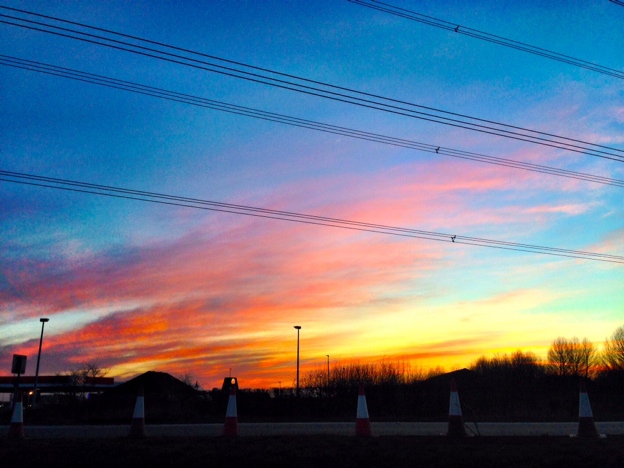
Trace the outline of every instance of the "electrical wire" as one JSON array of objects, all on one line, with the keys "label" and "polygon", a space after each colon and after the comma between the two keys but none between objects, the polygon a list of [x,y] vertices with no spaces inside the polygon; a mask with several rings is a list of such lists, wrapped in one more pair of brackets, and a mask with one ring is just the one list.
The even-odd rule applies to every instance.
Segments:
[{"label": "electrical wire", "polygon": [[618,0],[608,0],[611,1],[613,3],[618,4],[616,5],[624,6],[624,1]]},{"label": "electrical wire", "polygon": [[[0,14],[0,23],[42,32],[107,47],[198,69],[323,98],[418,119],[513,139],[620,162],[624,162],[624,150],[594,143],[466,115],[442,110],[322,82],[254,66],[137,37],[79,23],[7,7],[0,6],[0,9],[9,10],[23,14],[84,28],[90,31],[98,31],[121,38],[131,39],[145,45],[138,45],[125,41],[69,28],[4,14]],[[166,52],[173,49],[176,53]]]},{"label": "electrical wire", "polygon": [[335,218],[235,204],[179,196],[90,183],[0,170],[0,181],[88,194],[206,210],[277,220],[381,234],[476,246],[586,260],[624,264],[624,256],[542,246],[495,240],[399,227]]},{"label": "electrical wire", "polygon": [[[624,72],[563,54],[517,41],[474,29],[461,25],[419,13],[376,0],[348,0],[352,3],[372,9],[417,22],[485,41],[561,62],[614,77],[620,79],[624,79]],[[617,0],[609,0],[615,3],[624,4]]]},{"label": "electrical wire", "polygon": [[620,187],[624,187],[624,181],[596,175],[577,172],[463,151],[424,143],[337,126],[236,105],[140,84],[44,63],[0,54],[0,65],[22,69],[75,80],[191,105],[284,124],[369,141],[416,150],[517,169]]}]

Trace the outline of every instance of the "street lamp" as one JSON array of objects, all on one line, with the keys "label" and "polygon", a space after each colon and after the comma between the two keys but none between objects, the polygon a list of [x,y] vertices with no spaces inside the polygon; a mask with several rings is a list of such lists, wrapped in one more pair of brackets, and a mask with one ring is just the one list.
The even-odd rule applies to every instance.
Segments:
[{"label": "street lamp", "polygon": [[297,329],[297,356],[296,377],[296,395],[298,398],[300,393],[299,388],[299,355],[300,357],[299,351],[300,329],[303,327],[299,326],[294,326],[295,329]]},{"label": "street lamp", "polygon": [[40,322],[42,323],[41,334],[37,361],[34,387],[33,391],[34,391],[32,406],[34,410],[37,400],[37,393],[38,379],[40,360],[44,330],[44,324],[50,320],[47,318],[40,318]]}]

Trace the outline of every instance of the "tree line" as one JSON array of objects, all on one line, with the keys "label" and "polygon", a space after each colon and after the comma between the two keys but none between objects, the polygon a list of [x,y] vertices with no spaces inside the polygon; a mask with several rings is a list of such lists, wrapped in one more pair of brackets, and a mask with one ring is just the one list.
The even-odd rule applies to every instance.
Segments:
[{"label": "tree line", "polygon": [[359,384],[365,384],[369,410],[378,419],[407,420],[441,420],[448,412],[448,395],[450,379],[455,378],[467,417],[481,421],[570,421],[578,417],[579,381],[583,379],[591,396],[594,413],[605,420],[620,420],[624,415],[624,396],[621,391],[624,381],[624,326],[620,326],[606,341],[600,351],[587,339],[557,337],[543,359],[532,352],[517,351],[491,357],[482,356],[470,364],[469,368],[446,373],[440,367],[429,371],[410,366],[407,362],[386,360],[374,363],[334,362],[328,372],[328,366],[320,366],[306,373],[301,381],[301,394],[298,399],[293,392],[284,391],[276,392],[276,404],[290,405],[289,411],[309,411],[303,417],[336,416],[348,417],[353,408]]},{"label": "tree line", "polygon": [[492,358],[482,357],[472,364],[470,368],[482,374],[490,373],[507,369],[508,373],[514,371],[524,374],[534,376],[541,374],[563,377],[581,377],[586,379],[612,376],[616,374],[624,374],[624,326],[619,326],[605,342],[603,349],[599,352],[595,345],[586,338],[580,340],[576,337],[571,338],[559,337],[553,341],[547,352],[546,361],[541,361],[534,353],[518,351],[510,355],[496,356]]},{"label": "tree line", "polygon": [[[547,352],[546,359],[542,360],[535,353],[522,351],[490,357],[482,356],[470,365],[468,369],[485,376],[530,380],[544,376],[573,377],[590,379],[620,376],[624,378],[624,326],[620,326],[607,338],[601,351],[588,339],[558,337],[552,343]],[[402,361],[395,362],[385,360],[375,363],[362,363],[358,361],[336,362],[329,368],[318,367],[307,372],[301,380],[302,390],[312,395],[331,394],[356,387],[361,383],[370,386],[404,385],[419,382],[444,373],[443,369],[439,367],[426,371],[420,368],[415,368]]]}]

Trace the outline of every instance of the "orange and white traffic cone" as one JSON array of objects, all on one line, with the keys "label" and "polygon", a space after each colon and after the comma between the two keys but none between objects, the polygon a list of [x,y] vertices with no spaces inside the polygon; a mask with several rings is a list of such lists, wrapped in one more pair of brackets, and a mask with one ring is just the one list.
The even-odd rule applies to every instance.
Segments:
[{"label": "orange and white traffic cone", "polygon": [[579,437],[607,437],[599,434],[594,423],[593,415],[588,396],[585,383],[581,381],[580,386],[579,409],[579,421],[578,430],[576,436]]},{"label": "orange and white traffic cone", "polygon": [[223,435],[229,437],[233,437],[238,435],[237,405],[236,402],[236,387],[233,385],[230,390],[230,393],[226,413]]},{"label": "orange and white traffic cone", "polygon": [[132,422],[130,429],[130,437],[136,437],[138,438],[146,436],[145,427],[144,399],[144,393],[143,388],[140,388],[135,405]]},{"label": "orange and white traffic cone", "polygon": [[359,390],[356,419],[356,429],[355,427],[356,436],[366,437],[370,437],[372,435],[366,399],[363,384],[360,383]]},{"label": "orange and white traffic cone", "polygon": [[459,398],[456,385],[455,379],[451,379],[450,383],[451,387],[449,410],[449,418],[448,431],[446,435],[451,436],[467,436],[463,420]]},{"label": "orange and white traffic cone", "polygon": [[14,407],[11,421],[9,429],[8,437],[15,439],[20,438],[24,438],[23,413],[23,409],[22,396],[21,392],[16,392],[14,400]]}]

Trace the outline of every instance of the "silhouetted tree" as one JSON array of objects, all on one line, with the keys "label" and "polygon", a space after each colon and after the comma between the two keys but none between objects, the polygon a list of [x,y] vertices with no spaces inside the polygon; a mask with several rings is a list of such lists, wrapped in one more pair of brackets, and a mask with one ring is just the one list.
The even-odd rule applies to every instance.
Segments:
[{"label": "silhouetted tree", "polygon": [[589,377],[593,370],[596,359],[596,350],[592,342],[584,338],[581,342],[576,336],[569,340],[563,337],[559,337],[553,341],[548,351],[548,359],[547,368],[550,373],[561,376],[572,376]]},{"label": "silhouetted tree", "polygon": [[177,379],[181,381],[188,386],[196,390],[200,390],[201,389],[201,385],[198,380],[196,380],[192,374],[186,373],[185,374]]},{"label": "silhouetted tree", "polygon": [[496,356],[489,358],[483,356],[476,360],[469,368],[485,377],[503,380],[524,380],[539,377],[543,372],[542,367],[538,358],[534,353],[517,350],[510,356],[506,354]]},{"label": "silhouetted tree", "polygon": [[569,348],[568,340],[563,337],[559,337],[554,340],[547,353],[547,368],[550,373],[561,376],[570,375]]},{"label": "silhouetted tree", "polygon": [[69,382],[62,393],[67,400],[76,402],[85,400],[87,394],[95,390],[95,379],[98,377],[105,377],[109,370],[101,367],[98,361],[84,362],[79,367],[56,375],[69,376]]},{"label": "silhouetted tree", "polygon": [[523,352],[520,349],[511,355],[510,360],[511,374],[523,379],[533,379],[543,375],[543,368],[537,356],[531,352]]},{"label": "silhouetted tree", "polygon": [[614,332],[610,338],[605,341],[604,349],[602,359],[605,366],[609,371],[615,371],[624,372],[624,326],[619,326]]},{"label": "silhouetted tree", "polygon": [[580,376],[587,378],[591,377],[594,373],[595,368],[597,363],[597,352],[595,347],[593,343],[586,338],[582,338],[584,339],[579,343],[578,347],[578,351],[580,364]]},{"label": "silhouetted tree", "polygon": [[[337,362],[333,363],[330,369],[329,388],[330,392],[343,391],[349,389],[357,389],[359,384],[363,383],[367,386],[393,386],[421,381],[434,376],[442,374],[444,370],[439,367],[426,371],[420,368],[413,368],[407,363],[403,361],[393,361],[383,360],[379,362],[361,363],[357,361]],[[301,385],[308,394],[319,395],[323,393],[323,389],[328,389],[327,367],[321,366],[306,373],[301,380]]]}]

